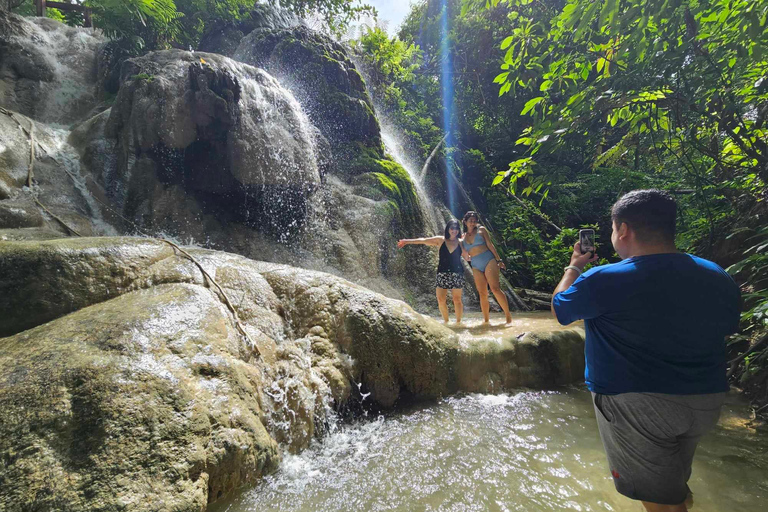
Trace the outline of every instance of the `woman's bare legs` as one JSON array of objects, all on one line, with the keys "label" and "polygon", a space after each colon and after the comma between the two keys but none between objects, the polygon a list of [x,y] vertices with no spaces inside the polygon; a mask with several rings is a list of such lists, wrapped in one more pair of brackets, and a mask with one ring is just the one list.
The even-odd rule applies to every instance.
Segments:
[{"label": "woman's bare legs", "polygon": [[493,294],[496,300],[501,307],[505,314],[506,319],[506,323],[510,323],[513,320],[509,310],[509,306],[506,295],[505,295],[500,286],[500,279],[499,275],[500,271],[498,265],[495,261],[490,261],[487,265],[485,271],[485,276]]},{"label": "woman's bare legs", "polygon": [[485,324],[489,322],[490,305],[488,299],[488,283],[484,274],[480,271],[474,268],[473,267],[473,272],[475,283],[478,293],[482,312]]},{"label": "woman's bare legs", "polygon": [[446,299],[447,301],[447,294],[448,290],[443,288],[436,288],[436,293],[439,309],[445,323],[448,323],[449,317],[448,309]]},{"label": "woman's bare legs", "polygon": [[456,323],[460,323],[463,315],[462,291],[459,287],[458,289],[453,289],[451,290],[453,302],[454,304],[456,316]]}]

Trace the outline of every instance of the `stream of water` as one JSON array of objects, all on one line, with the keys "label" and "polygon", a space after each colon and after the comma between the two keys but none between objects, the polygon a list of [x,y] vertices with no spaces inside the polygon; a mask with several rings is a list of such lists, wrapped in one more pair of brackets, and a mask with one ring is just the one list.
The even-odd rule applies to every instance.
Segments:
[{"label": "stream of water", "polygon": [[[547,392],[525,390],[496,396],[475,394],[454,397],[341,427],[298,455],[286,455],[278,472],[263,479],[257,486],[212,507],[213,512],[294,511],[561,511],[641,511],[643,506],[616,493],[609,475],[594,416],[589,392],[580,385]],[[696,501],[694,511],[723,512],[763,510],[768,491],[768,436],[747,429],[748,405],[734,393],[724,410],[718,427],[703,440],[698,449],[690,483]],[[473,317],[456,330],[470,343],[472,338],[498,335],[509,329],[526,330],[556,325],[544,315],[516,315],[516,325],[504,326],[493,317],[490,328],[477,325]]]}]

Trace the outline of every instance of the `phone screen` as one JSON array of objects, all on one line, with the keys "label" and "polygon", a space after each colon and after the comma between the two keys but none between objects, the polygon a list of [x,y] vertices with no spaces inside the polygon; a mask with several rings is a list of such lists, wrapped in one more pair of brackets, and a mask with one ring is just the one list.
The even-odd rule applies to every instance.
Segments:
[{"label": "phone screen", "polygon": [[594,252],[595,246],[595,233],[593,229],[585,229],[579,231],[579,239],[582,253]]}]

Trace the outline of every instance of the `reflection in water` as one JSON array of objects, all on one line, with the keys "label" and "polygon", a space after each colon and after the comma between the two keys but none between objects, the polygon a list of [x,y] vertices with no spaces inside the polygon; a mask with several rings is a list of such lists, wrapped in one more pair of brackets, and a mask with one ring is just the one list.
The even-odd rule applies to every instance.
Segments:
[{"label": "reflection in water", "polygon": [[[411,410],[344,427],[299,455],[287,455],[279,471],[229,502],[211,508],[216,512],[275,511],[529,511],[639,511],[643,507],[615,493],[601,446],[588,391],[570,387],[558,392],[522,392],[511,395],[473,395],[451,398],[419,410]],[[725,407],[721,425],[703,440],[697,453],[690,485],[697,501],[694,510],[721,512],[762,510],[768,494],[768,444],[765,437],[736,427],[747,408],[733,397],[733,402]]]},{"label": "reflection in water", "polygon": [[454,317],[445,325],[455,331],[462,338],[472,339],[478,337],[502,337],[517,336],[526,332],[564,330],[579,327],[583,328],[583,322],[579,321],[566,326],[561,326],[548,311],[518,313],[512,311],[513,321],[506,325],[503,313],[491,313],[489,324],[483,323],[482,312],[472,312],[465,314],[460,324],[456,323]]}]

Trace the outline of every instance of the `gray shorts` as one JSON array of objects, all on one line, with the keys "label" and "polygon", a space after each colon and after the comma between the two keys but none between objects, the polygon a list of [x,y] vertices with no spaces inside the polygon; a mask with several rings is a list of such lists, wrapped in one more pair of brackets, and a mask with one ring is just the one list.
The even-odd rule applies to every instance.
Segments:
[{"label": "gray shorts", "polygon": [[685,501],[688,491],[687,482],[690,476],[693,457],[699,439],[716,425],[726,393],[698,395],[674,395],[654,393],[626,393],[615,395],[592,394],[594,407],[602,442],[606,451],[609,465],[617,491],[630,498],[659,504],[676,505]]}]

